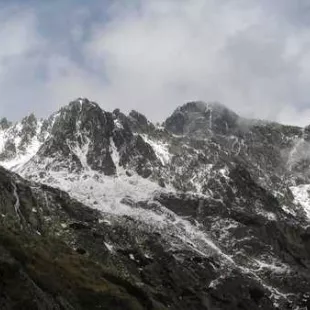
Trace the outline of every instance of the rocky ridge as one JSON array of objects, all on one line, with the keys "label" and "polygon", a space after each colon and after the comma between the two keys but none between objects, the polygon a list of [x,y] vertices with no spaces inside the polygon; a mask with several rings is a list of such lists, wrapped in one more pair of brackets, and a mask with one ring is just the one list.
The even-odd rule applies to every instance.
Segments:
[{"label": "rocky ridge", "polygon": [[[39,242],[45,236],[63,244],[63,251],[68,251],[83,261],[95,262],[108,271],[107,279],[112,276],[122,283],[116,289],[126,290],[126,296],[112,295],[121,303],[123,296],[128,302],[128,309],[250,309],[301,309],[309,306],[310,263],[309,222],[310,211],[309,184],[309,129],[261,121],[244,119],[219,103],[190,102],[177,109],[160,127],[154,125],[136,110],[127,115],[118,110],[111,112],[103,111],[99,105],[84,98],[78,98],[46,120],[38,120],[32,115],[15,124],[0,120],[0,159],[2,165],[24,177],[27,181],[5,170],[1,170],[1,181],[7,188],[7,194],[1,191],[3,221],[10,217],[10,225],[5,231],[11,234],[14,225],[14,233],[27,230],[26,236]],[[43,299],[53,298],[54,309],[87,308],[83,302],[76,299],[76,291],[72,292],[72,299],[53,293],[40,284],[40,294],[48,294]],[[27,268],[19,266],[31,279],[35,276]],[[100,294],[98,303],[109,299],[100,295],[104,290],[97,287]],[[89,275],[88,281],[94,281],[96,267]],[[32,215],[38,216],[40,225],[32,220]],[[40,212],[33,211],[31,206],[39,206]],[[13,251],[5,246],[11,257]],[[81,283],[76,283],[76,290],[80,289]],[[108,281],[104,276],[97,281]],[[25,205],[30,207],[25,215]],[[50,217],[47,221],[44,209]],[[144,296],[142,302],[137,296]]]}]

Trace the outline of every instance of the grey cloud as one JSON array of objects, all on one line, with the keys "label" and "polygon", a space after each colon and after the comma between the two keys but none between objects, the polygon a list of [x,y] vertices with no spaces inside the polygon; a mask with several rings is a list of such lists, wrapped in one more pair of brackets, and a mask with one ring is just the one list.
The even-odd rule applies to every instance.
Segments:
[{"label": "grey cloud", "polygon": [[[206,0],[177,1],[173,0],[121,1],[103,2],[101,7],[94,1],[64,6],[64,16],[57,14],[62,2],[55,3],[54,10],[48,11],[44,5],[21,11],[18,20],[11,14],[5,21],[0,17],[0,26],[6,24],[7,28],[0,35],[1,44],[14,47],[0,52],[0,63],[5,62],[5,66],[0,67],[0,90],[2,97],[0,112],[12,118],[17,118],[31,111],[44,116],[77,96],[87,96],[99,102],[106,109],[120,108],[125,111],[138,109],[154,120],[162,120],[178,105],[190,100],[220,101],[244,116],[271,119],[289,123],[304,125],[310,122],[309,88],[310,78],[310,33],[307,20],[309,12],[307,1],[302,1]],[[53,29],[53,23],[59,26]],[[20,31],[20,24],[24,25]]]}]

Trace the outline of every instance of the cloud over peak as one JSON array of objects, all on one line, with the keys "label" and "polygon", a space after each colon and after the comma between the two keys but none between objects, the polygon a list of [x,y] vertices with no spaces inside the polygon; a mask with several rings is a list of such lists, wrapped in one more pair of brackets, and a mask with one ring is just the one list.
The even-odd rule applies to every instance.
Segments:
[{"label": "cloud over peak", "polygon": [[217,1],[213,0],[101,1],[80,1],[56,2],[45,4],[35,4],[31,1],[26,5],[15,1],[14,5],[5,7],[6,14],[0,14],[0,38],[3,48],[0,52],[0,88],[1,96],[0,113],[15,119],[31,111],[44,116],[77,96],[85,96],[97,101],[106,109],[120,108],[125,111],[135,108],[154,120],[162,120],[178,105],[191,100],[219,101],[244,116],[270,119],[287,123],[303,125],[310,123],[309,87],[310,77],[310,33],[308,26],[309,7],[306,1],[279,1],[229,0]]}]

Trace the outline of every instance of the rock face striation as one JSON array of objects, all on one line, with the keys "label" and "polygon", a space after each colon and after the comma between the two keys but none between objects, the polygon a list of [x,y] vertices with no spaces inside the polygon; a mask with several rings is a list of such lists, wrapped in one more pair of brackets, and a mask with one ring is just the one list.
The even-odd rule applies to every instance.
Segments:
[{"label": "rock face striation", "polygon": [[134,110],[125,116],[118,108],[112,112],[105,111],[96,103],[80,97],[45,120],[39,120],[32,114],[16,124],[4,118],[0,120],[0,172],[0,274],[0,309],[119,309],[306,309],[310,307],[310,131],[308,127],[304,128],[257,120],[244,119],[219,103],[190,102],[180,107],[160,126],[154,125],[143,115]]}]

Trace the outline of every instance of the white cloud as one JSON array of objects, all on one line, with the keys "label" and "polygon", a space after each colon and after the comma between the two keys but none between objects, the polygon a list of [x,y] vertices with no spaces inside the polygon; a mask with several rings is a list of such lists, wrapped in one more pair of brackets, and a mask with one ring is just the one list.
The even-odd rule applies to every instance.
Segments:
[{"label": "white cloud", "polygon": [[[17,92],[19,87],[19,76],[23,75],[23,66],[27,61],[31,61],[31,55],[41,44],[42,40],[38,38],[35,22],[35,17],[31,11],[20,11],[15,7],[11,7],[7,9],[1,10],[0,17],[0,41],[1,45],[0,54],[0,90],[1,96],[0,113],[3,114],[8,100],[9,102],[10,91]],[[9,91],[7,88],[10,79],[15,80],[14,87]]]},{"label": "white cloud", "polygon": [[[189,100],[217,100],[245,116],[269,119],[303,125],[310,123],[309,102],[310,64],[310,33],[306,24],[302,24],[297,17],[302,14],[299,8],[287,1],[277,1],[277,6],[268,1],[240,0],[152,0],[131,2],[115,1],[109,8],[103,7],[104,16],[97,10],[95,16],[92,4],[73,7],[59,16],[57,9],[53,14],[42,13],[38,8],[10,10],[10,14],[0,14],[0,40],[2,48],[0,54],[0,80],[0,91],[3,104],[0,104],[0,113],[15,118],[33,110],[40,115],[46,115],[77,96],[87,96],[101,103],[102,107],[109,110],[118,107],[125,111],[136,109],[144,113],[153,120],[162,120],[179,105]],[[63,25],[58,33],[50,25]],[[45,19],[50,27],[41,27]]]},{"label": "white cloud", "polygon": [[95,66],[100,65],[102,70],[108,78],[109,83],[105,95],[108,101],[116,105],[126,100],[129,106],[134,107],[158,119],[163,117],[170,110],[188,100],[199,99],[212,100],[217,99],[221,100],[225,85],[220,85],[224,79],[219,74],[225,61],[220,55],[229,37],[249,26],[256,14],[255,10],[251,11],[246,10],[242,13],[230,14],[226,6],[222,7],[211,1],[206,5],[206,1],[189,1],[180,6],[177,1],[164,1],[154,2],[150,1],[141,6],[139,14],[125,14],[121,11],[117,13],[123,18],[116,18],[102,28],[95,26],[93,36],[87,50],[89,59],[93,60]]},{"label": "white cloud", "polygon": [[[310,82],[308,75],[310,71],[296,56],[302,52],[307,59],[309,52],[309,38],[307,34],[299,37],[295,34],[296,29],[288,23],[265,11],[266,7],[259,7],[255,1],[197,1],[184,2],[170,1],[154,1],[142,2],[138,12],[129,13],[121,8],[113,14],[122,18],[113,18],[111,23],[94,28],[93,36],[87,50],[89,59],[107,75],[109,83],[103,98],[115,105],[125,100],[129,106],[141,110],[156,119],[160,119],[176,106],[188,100],[218,100],[241,113],[253,117],[282,120],[279,116],[284,114],[288,107],[292,109],[298,104],[307,102],[309,93],[308,88],[304,86]],[[292,119],[286,117],[283,121],[301,124],[296,114]],[[302,109],[295,109],[296,113],[302,113]]]}]

